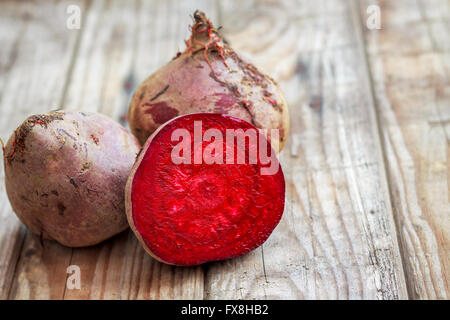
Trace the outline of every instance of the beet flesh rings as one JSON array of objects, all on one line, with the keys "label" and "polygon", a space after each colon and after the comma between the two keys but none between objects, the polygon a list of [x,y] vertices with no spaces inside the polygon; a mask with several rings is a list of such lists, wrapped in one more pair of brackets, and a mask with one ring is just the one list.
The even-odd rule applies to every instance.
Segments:
[{"label": "beet flesh rings", "polygon": [[[226,136],[226,130],[242,129],[246,132],[254,131],[260,139],[266,141],[254,126],[242,120],[225,115],[200,113],[177,117],[163,126],[149,138],[137,160],[127,184],[127,214],[130,225],[148,253],[162,262],[177,265],[193,265],[240,256],[260,246],[269,236],[280,220],[284,209],[285,185],[283,173],[270,144],[262,145],[268,153],[272,152],[272,165],[276,162],[276,174],[261,174],[261,169],[271,166],[257,157],[257,163],[250,164],[249,138],[245,140],[245,163],[237,164],[238,146],[238,139],[235,139],[234,157],[227,158],[235,163],[228,162],[225,153],[230,150]],[[194,123],[201,123],[201,131],[202,135],[209,129],[217,129],[223,136],[223,150],[218,149],[223,155],[223,164],[218,163],[208,164],[204,162],[195,164],[195,150],[204,152],[215,138],[207,141],[203,138],[202,149],[194,147]],[[191,159],[191,163],[174,164],[173,151],[182,139],[173,132],[178,129],[183,129],[188,133],[190,150],[186,149],[178,154]],[[211,152],[217,156],[222,154]],[[173,136],[178,137],[174,142]]]}]

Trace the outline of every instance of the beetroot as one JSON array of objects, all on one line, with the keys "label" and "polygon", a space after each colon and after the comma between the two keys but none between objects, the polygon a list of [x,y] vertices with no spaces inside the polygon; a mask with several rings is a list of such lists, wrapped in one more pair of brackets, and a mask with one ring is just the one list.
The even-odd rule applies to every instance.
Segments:
[{"label": "beetroot", "polygon": [[20,220],[34,233],[45,239],[50,239],[71,247],[82,247],[96,244],[128,228],[125,212],[124,190],[127,179],[140,148],[139,144],[135,137],[123,127],[108,117],[100,114],[71,111],[58,111],[30,116],[13,133],[4,149],[5,183],[7,194],[13,209]]},{"label": "beetroot", "polygon": [[272,146],[277,151],[282,149],[286,141],[289,131],[289,113],[285,99],[278,85],[273,79],[259,71],[255,66],[242,60],[223,40],[211,23],[202,12],[196,11],[194,15],[194,23],[191,38],[186,42],[187,48],[183,53],[179,53],[173,60],[150,76],[138,87],[130,104],[128,117],[132,133],[137,137],[141,144],[161,125],[167,121],[179,115],[202,112],[227,114],[248,121],[258,128],[265,129],[279,129],[279,135],[275,144],[272,140]]},{"label": "beetroot", "polygon": [[[146,142],[130,174],[126,188],[126,207],[128,222],[148,253],[160,261],[176,265],[193,265],[240,256],[260,246],[269,236],[278,223],[283,213],[285,197],[285,185],[283,173],[273,150],[263,135],[251,124],[243,120],[220,114],[206,113],[197,113],[178,117],[161,126]],[[265,153],[270,156],[270,160],[264,157]],[[234,132],[241,138],[235,138]]]}]

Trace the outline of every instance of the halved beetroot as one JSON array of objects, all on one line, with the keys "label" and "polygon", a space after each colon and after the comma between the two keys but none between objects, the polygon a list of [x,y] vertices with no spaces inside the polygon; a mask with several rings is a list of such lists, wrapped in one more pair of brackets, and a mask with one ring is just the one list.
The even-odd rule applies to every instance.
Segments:
[{"label": "halved beetroot", "polygon": [[[148,253],[158,260],[169,264],[180,265],[195,265],[211,261],[227,259],[245,254],[263,244],[280,220],[284,209],[285,195],[285,185],[283,173],[274,152],[262,133],[246,121],[220,114],[199,113],[177,117],[160,127],[146,142],[131,172],[126,189],[126,207],[129,224]],[[234,132],[240,128],[244,133],[255,132],[258,141],[247,138],[244,144],[239,144],[239,139],[227,139],[227,131]],[[237,157],[245,150],[245,162]],[[204,142],[196,140],[200,131]],[[263,155],[266,151],[271,158],[269,162]],[[215,137],[208,140],[206,136],[213,132]],[[181,151],[180,146],[189,147]],[[270,172],[269,167],[277,169]],[[209,153],[217,158],[208,157]],[[222,133],[223,141],[219,140]],[[180,134],[180,130],[186,134]]]}]

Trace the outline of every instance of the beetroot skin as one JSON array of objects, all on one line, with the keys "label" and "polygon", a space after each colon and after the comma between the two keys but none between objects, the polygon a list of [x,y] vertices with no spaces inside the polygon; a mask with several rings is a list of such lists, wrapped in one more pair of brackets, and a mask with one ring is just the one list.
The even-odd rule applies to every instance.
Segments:
[{"label": "beetroot skin", "polygon": [[[128,222],[148,253],[158,260],[169,264],[189,266],[217,260],[227,259],[245,254],[261,245],[269,236],[280,220],[284,209],[285,193],[285,185],[283,173],[276,157],[272,158],[275,163],[276,173],[263,175],[261,169],[269,165],[263,164],[259,155],[256,163],[249,164],[250,149],[248,141],[245,145],[245,163],[236,164],[238,151],[235,146],[234,158],[235,164],[223,163],[202,164],[186,163],[175,164],[172,157],[173,150],[180,143],[180,139],[173,139],[174,130],[182,128],[187,129],[190,137],[194,137],[194,121],[202,121],[202,134],[209,129],[217,129],[225,138],[227,129],[253,130],[261,138],[259,131],[248,122],[225,115],[209,113],[197,113],[178,117],[161,126],[146,142],[130,174],[126,188],[126,207]],[[212,142],[203,142],[200,149],[194,147],[194,138],[191,139],[190,150],[189,154],[194,159],[196,150],[206,150]],[[226,145],[228,141],[221,143],[225,159]],[[269,143],[266,150],[275,155]]]},{"label": "beetroot skin", "polygon": [[137,88],[130,104],[128,117],[132,133],[137,137],[141,144],[161,125],[167,121],[179,115],[202,112],[227,114],[248,121],[258,128],[265,129],[279,129],[279,135],[278,146],[272,143],[273,147],[280,150],[284,147],[289,131],[289,113],[284,96],[276,82],[271,78],[261,72],[253,65],[244,61],[226,44],[209,21],[202,12],[196,11],[194,15],[194,23],[191,38],[186,42],[187,48],[183,53],[179,53],[173,60],[150,76]]},{"label": "beetroot skin", "polygon": [[127,179],[140,148],[138,141],[131,133],[110,118],[99,114],[70,111],[58,111],[29,117],[15,130],[4,149],[5,182],[7,194],[14,211],[22,222],[34,233],[45,239],[55,240],[64,245],[74,247],[94,245],[128,228],[125,212],[124,191]]}]

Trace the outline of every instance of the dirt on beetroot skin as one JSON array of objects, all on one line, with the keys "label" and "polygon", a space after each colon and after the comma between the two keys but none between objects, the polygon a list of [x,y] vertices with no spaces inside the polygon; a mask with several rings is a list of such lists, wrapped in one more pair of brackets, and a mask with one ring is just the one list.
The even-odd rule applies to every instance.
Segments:
[{"label": "dirt on beetroot skin", "polygon": [[218,31],[201,11],[196,11],[193,16],[194,20],[191,36],[186,42],[186,50],[178,54],[167,64],[151,75],[140,84],[131,100],[128,115],[129,125],[134,134],[143,145],[148,137],[163,123],[179,115],[202,112],[227,114],[248,121],[258,128],[263,129],[278,129],[280,133],[278,140],[279,151],[283,149],[289,133],[289,114],[286,101],[282,92],[278,85],[272,78],[258,70],[255,66],[245,61],[227,44],[223,40]]}]

